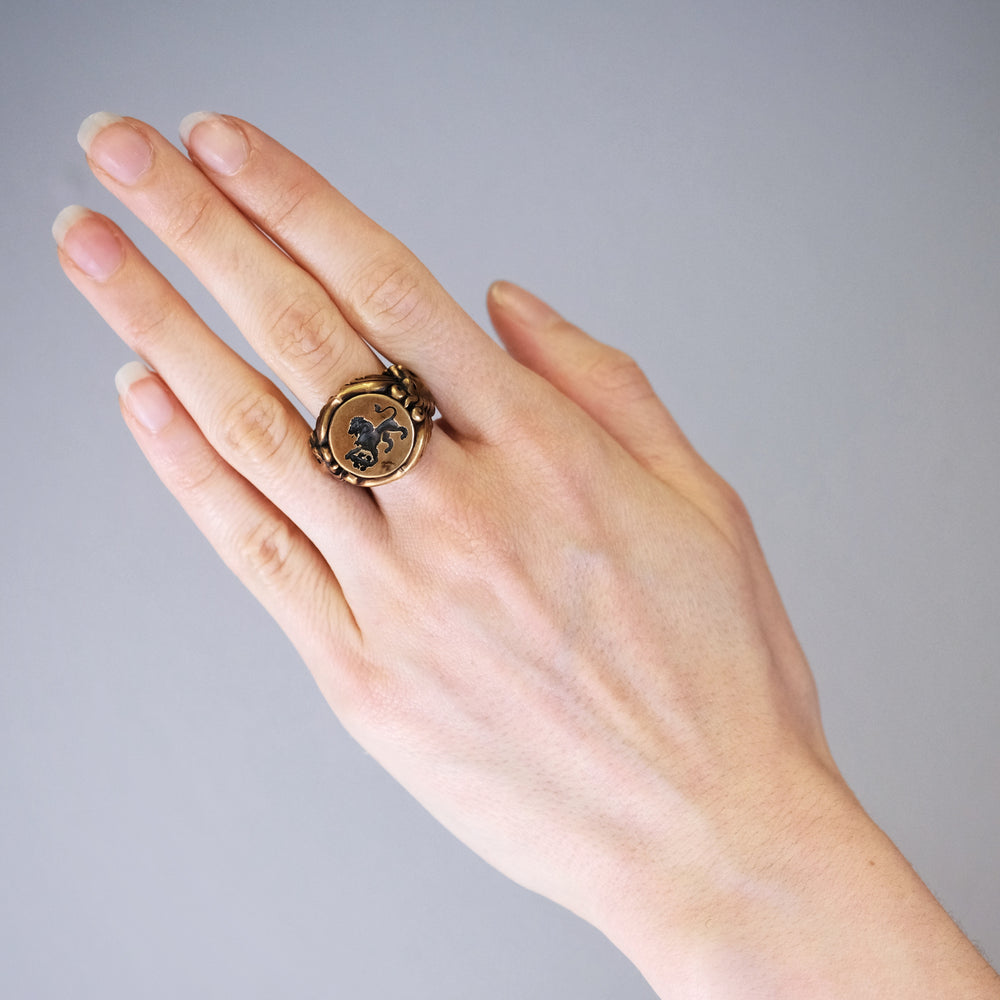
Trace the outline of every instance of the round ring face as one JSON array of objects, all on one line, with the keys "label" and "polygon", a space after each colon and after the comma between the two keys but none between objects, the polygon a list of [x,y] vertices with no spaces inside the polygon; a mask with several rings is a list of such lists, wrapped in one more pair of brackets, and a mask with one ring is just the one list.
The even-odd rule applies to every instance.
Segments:
[{"label": "round ring face", "polygon": [[314,456],[331,474],[352,485],[368,487],[383,485],[404,475],[419,459],[433,429],[434,400],[424,384],[410,370],[394,365],[381,374],[356,379],[348,383],[322,407],[309,443]]},{"label": "round ring face", "polygon": [[403,467],[412,453],[416,437],[413,423],[404,407],[384,394],[365,393],[345,400],[337,409],[330,422],[328,437],[330,451],[342,469],[363,480],[383,479],[392,475]]}]

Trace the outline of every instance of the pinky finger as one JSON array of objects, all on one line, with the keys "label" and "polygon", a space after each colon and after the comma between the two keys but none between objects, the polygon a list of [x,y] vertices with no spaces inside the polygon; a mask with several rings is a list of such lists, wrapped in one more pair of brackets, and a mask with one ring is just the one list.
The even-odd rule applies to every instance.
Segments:
[{"label": "pinky finger", "polygon": [[359,634],[338,582],[323,557],[300,529],[220,457],[160,377],[136,361],[123,366],[115,378],[123,416],[135,439],[160,478],[228,566],[278,622],[313,671],[316,681],[330,700],[336,697],[336,678],[330,673],[330,665],[352,661]]}]

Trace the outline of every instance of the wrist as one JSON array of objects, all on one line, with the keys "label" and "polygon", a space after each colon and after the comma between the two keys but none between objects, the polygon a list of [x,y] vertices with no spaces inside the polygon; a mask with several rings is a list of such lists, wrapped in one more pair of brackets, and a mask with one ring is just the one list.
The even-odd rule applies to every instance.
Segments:
[{"label": "wrist", "polygon": [[867,815],[839,776],[819,765],[800,773],[795,785],[755,799],[753,810],[720,811],[707,823],[703,841],[679,866],[669,830],[663,835],[664,851],[638,850],[614,863],[620,878],[607,878],[594,922],[638,967],[661,997],[707,997],[844,998],[1000,998],[1000,979],[957,927],[888,838]]}]

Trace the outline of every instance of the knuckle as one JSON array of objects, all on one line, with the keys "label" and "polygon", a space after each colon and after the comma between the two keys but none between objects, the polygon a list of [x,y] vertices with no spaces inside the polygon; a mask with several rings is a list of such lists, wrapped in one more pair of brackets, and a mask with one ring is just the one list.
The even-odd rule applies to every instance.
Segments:
[{"label": "knuckle", "polygon": [[191,497],[211,496],[215,494],[217,482],[225,467],[213,450],[206,448],[194,454],[185,452],[183,459],[175,459],[166,473],[170,480],[171,488],[178,496]]},{"label": "knuckle", "polygon": [[163,331],[168,329],[175,316],[174,306],[164,296],[156,296],[143,301],[141,311],[129,312],[121,321],[118,331],[124,341],[140,355],[148,357],[155,353],[155,344],[164,337]]},{"label": "knuckle", "polygon": [[652,390],[647,378],[638,364],[631,356],[617,348],[602,345],[586,367],[585,375],[594,388],[601,392],[618,393],[625,391],[644,396],[650,394]]},{"label": "knuckle", "polygon": [[305,294],[282,309],[269,323],[267,341],[274,353],[283,363],[300,373],[322,367],[326,368],[336,364],[338,352],[334,350],[337,340],[329,300],[322,300],[314,294]]},{"label": "knuckle", "polygon": [[300,228],[301,216],[310,214],[308,209],[312,192],[310,186],[301,179],[293,179],[275,188],[274,199],[265,212],[266,231],[279,235],[295,232]]},{"label": "knuckle", "polygon": [[353,296],[364,325],[375,330],[404,332],[429,325],[431,317],[431,302],[424,292],[420,274],[411,262],[393,256],[366,268],[356,280]]},{"label": "knuckle", "polygon": [[286,407],[274,396],[268,393],[242,396],[225,410],[222,416],[222,435],[224,444],[228,451],[254,466],[259,467],[273,461],[280,452],[288,436],[289,430]]},{"label": "knuckle", "polygon": [[214,209],[217,203],[215,193],[211,191],[195,190],[181,198],[166,223],[164,235],[167,241],[173,245],[180,247],[190,246],[198,241],[206,229],[211,227],[214,216]]},{"label": "knuckle", "polygon": [[293,557],[296,546],[296,532],[283,517],[264,517],[246,528],[238,546],[244,562],[251,574],[258,580],[285,581],[292,575]]}]

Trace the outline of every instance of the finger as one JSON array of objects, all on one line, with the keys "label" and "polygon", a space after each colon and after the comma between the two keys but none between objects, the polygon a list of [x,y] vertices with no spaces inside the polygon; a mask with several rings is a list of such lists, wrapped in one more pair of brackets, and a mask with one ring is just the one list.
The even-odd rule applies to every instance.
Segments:
[{"label": "finger", "polygon": [[314,170],[255,127],[229,116],[199,113],[182,122],[182,137],[191,155],[211,179],[248,216],[306,270],[320,280],[351,325],[384,355],[415,370],[430,386],[450,425],[465,433],[476,433],[495,411],[495,393],[487,389],[502,388],[506,360],[501,350],[461,309],[410,251],[361,212]]},{"label": "finger", "polygon": [[363,493],[340,488],[315,465],[307,445],[308,427],[291,403],[266,379],[213,334],[176,291],[110,220],[75,206],[60,214],[53,228],[65,274],[132,349],[156,368],[224,461],[308,533],[342,573],[358,572],[356,535],[367,538],[379,529],[377,510]]},{"label": "finger", "polygon": [[382,367],[335,306],[324,288],[261,233],[182,153],[145,123],[100,113],[85,120],[79,137],[95,175],[186,264],[224,308],[265,363],[314,412],[349,379],[377,371]]},{"label": "finger", "polygon": [[489,290],[487,305],[494,327],[513,357],[544,378],[571,400],[577,403],[647,470],[702,511],[730,541],[739,547],[756,549],[757,543],[748,515],[737,493],[693,448],[634,360],[624,353],[599,342],[569,322],[536,296],[509,282],[496,282]]},{"label": "finger", "polygon": [[489,290],[487,304],[492,323],[511,356],[546,379],[562,393],[580,406],[641,464],[663,479],[681,464],[688,465],[695,452],[635,361],[625,353],[599,342],[561,317],[557,312],[529,292],[509,282],[496,282]]},{"label": "finger", "polygon": [[323,557],[298,527],[220,457],[163,381],[137,361],[126,365],[116,377],[123,417],[150,464],[224,561],[277,621],[315,671],[322,663],[328,666],[315,678],[329,699],[336,706],[349,674],[358,664],[358,631],[336,579]]}]

